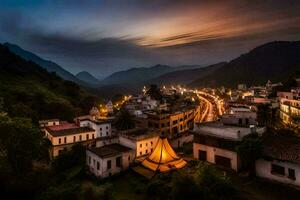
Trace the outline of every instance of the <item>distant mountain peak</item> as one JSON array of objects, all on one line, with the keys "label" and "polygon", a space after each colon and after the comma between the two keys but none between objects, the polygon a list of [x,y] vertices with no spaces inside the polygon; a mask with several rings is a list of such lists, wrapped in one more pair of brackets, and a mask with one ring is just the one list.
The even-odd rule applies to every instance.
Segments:
[{"label": "distant mountain peak", "polygon": [[89,73],[90,72],[84,71],[79,72],[77,75],[76,73],[76,77],[80,80],[83,81],[92,85],[97,85],[99,84],[99,80]]},{"label": "distant mountain peak", "polygon": [[49,72],[55,72],[57,75],[66,80],[74,81],[75,82],[82,85],[86,85],[85,83],[81,81],[77,78],[71,73],[64,69],[64,68],[53,62],[48,60],[46,60],[31,52],[26,50],[15,44],[14,44],[7,42],[3,44],[5,46],[13,53],[19,56],[28,61],[31,61],[39,65],[43,68],[47,70]]}]

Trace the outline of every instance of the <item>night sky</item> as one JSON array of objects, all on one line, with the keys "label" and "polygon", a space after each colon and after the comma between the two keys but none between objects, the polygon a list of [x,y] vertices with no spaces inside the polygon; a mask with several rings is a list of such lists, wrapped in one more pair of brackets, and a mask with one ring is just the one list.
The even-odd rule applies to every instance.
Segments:
[{"label": "night sky", "polygon": [[275,40],[300,40],[300,0],[222,0],[218,1],[166,0],[63,0],[0,0],[0,42],[7,42],[14,43],[43,57],[51,60],[61,65],[66,69],[73,73],[85,70],[90,72],[97,77],[106,76],[113,72],[134,67],[147,67],[158,63],[176,66],[194,64],[205,65],[232,59],[258,45]]}]

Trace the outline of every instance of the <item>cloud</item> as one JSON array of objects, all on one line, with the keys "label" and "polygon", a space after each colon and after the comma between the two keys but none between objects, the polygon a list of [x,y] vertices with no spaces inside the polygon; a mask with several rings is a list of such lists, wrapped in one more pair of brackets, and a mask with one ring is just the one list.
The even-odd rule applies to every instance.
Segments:
[{"label": "cloud", "polygon": [[23,2],[3,0],[4,3],[0,6],[0,39],[15,43],[22,47],[60,64],[73,73],[83,70],[89,71],[98,76],[133,67],[144,67],[159,63],[173,65],[200,64],[204,65],[231,59],[260,44],[274,40],[300,40],[300,2],[295,0],[238,1],[230,0],[226,1],[166,0],[159,1],[147,0],[131,0],[127,1],[119,0],[104,0],[96,1],[70,0],[62,1],[58,0],[30,1]]}]

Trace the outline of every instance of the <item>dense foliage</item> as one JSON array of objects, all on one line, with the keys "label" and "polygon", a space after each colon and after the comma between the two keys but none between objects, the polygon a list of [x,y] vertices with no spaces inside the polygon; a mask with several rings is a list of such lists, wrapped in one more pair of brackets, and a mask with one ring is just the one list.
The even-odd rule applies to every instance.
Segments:
[{"label": "dense foliage", "polygon": [[160,199],[183,200],[188,199],[218,200],[229,199],[237,199],[237,192],[232,185],[231,181],[228,177],[223,175],[217,170],[213,166],[202,163],[201,164],[193,168],[192,167],[192,171],[178,171],[173,174],[165,175],[160,176],[150,182],[147,187],[147,193],[151,198]]},{"label": "dense foliage", "polygon": [[115,120],[114,124],[117,130],[122,130],[120,131],[131,129],[135,127],[135,122],[132,115],[126,109],[122,108],[118,114]]},{"label": "dense foliage", "polygon": [[262,151],[262,142],[260,137],[256,134],[251,134],[249,135],[244,137],[243,139],[238,145],[236,149],[239,156],[241,160],[243,168],[247,170],[249,170],[251,176],[252,175],[254,174],[255,166],[255,161],[259,158],[261,157]]},{"label": "dense foliage", "polygon": [[32,62],[27,61],[12,53],[4,46],[0,45],[0,97],[3,98],[5,111],[12,117],[26,117],[31,118],[35,122],[39,119],[57,118],[58,116],[62,119],[67,120],[71,120],[74,116],[87,113],[91,107],[95,104],[98,99],[94,96],[86,93],[76,84],[70,81],[63,80],[54,73],[49,73],[44,69]]}]

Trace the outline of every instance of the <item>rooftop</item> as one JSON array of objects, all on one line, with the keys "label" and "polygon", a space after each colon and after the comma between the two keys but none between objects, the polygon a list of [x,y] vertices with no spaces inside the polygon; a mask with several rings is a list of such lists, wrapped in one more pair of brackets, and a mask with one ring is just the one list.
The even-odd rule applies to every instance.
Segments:
[{"label": "rooftop", "polygon": [[159,135],[159,132],[157,132],[153,129],[145,128],[135,128],[133,129],[132,129],[120,132],[120,136],[121,135],[130,139],[136,140],[140,140],[142,139],[154,137]]},{"label": "rooftop", "polygon": [[[208,122],[199,124],[195,126],[193,132],[195,133],[214,136],[227,139],[236,140],[240,140],[245,136],[251,133],[251,128],[247,127],[243,127],[228,125],[224,125],[222,122],[218,121],[214,121],[212,122]],[[256,127],[256,131],[259,133],[263,133],[265,129],[261,127]]]},{"label": "rooftop", "polygon": [[60,136],[72,135],[77,134],[85,133],[95,131],[94,129],[87,127],[80,127],[74,124],[63,124],[61,125],[46,127],[46,129],[51,135],[55,137]]},{"label": "rooftop", "polygon": [[48,119],[44,120],[39,120],[40,125],[41,123],[54,122],[61,121],[58,119]]},{"label": "rooftop", "polygon": [[110,119],[97,119],[93,120],[93,119],[86,118],[81,120],[82,121],[89,121],[99,125],[99,124],[103,124],[110,123],[113,121]]},{"label": "rooftop", "polygon": [[98,156],[102,158],[106,158],[114,156],[119,154],[123,152],[127,152],[133,150],[129,148],[119,144],[110,144],[105,146],[93,148],[87,149],[92,152]]},{"label": "rooftop", "polygon": [[265,137],[264,136],[263,142],[264,146],[263,151],[263,156],[283,161],[293,162],[294,163],[300,164],[300,138],[298,137],[285,134],[279,134],[277,135],[269,135]]}]

